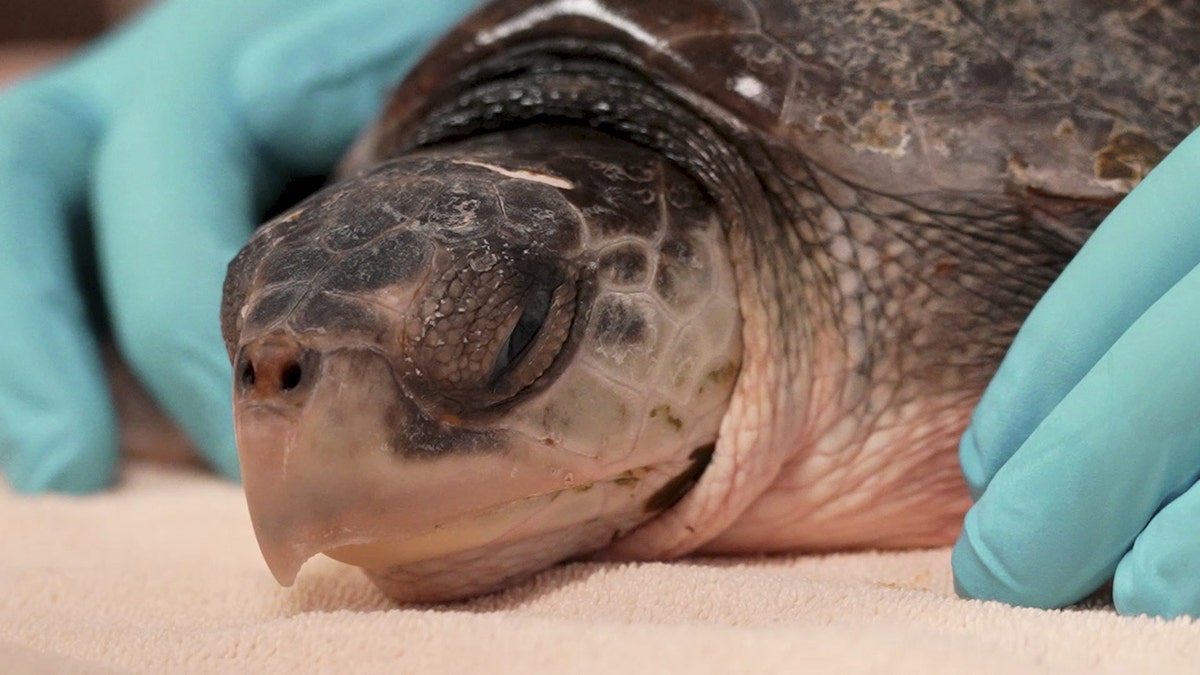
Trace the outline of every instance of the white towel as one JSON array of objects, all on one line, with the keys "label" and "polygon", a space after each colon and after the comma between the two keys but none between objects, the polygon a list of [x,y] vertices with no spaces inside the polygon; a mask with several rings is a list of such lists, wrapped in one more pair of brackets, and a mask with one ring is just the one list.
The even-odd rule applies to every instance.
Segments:
[{"label": "white towel", "polygon": [[170,468],[135,462],[116,491],[85,497],[20,497],[0,488],[0,672],[219,672],[614,673],[618,672],[743,673],[813,670],[820,672],[1048,672],[1079,671],[1195,672],[1200,666],[1200,622],[1119,617],[1110,608],[1044,611],[957,599],[952,590],[948,549],[915,552],[684,560],[672,563],[620,564],[583,563],[560,566],[506,592],[451,606],[400,607],[383,597],[358,570],[321,557],[307,563],[293,589],[278,588],[260,558],[239,487],[189,468]]}]

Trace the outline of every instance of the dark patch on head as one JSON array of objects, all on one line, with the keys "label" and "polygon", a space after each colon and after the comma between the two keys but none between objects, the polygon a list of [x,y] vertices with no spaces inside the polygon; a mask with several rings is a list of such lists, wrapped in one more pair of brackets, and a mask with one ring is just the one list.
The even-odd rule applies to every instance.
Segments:
[{"label": "dark patch on head", "polygon": [[721,367],[707,373],[706,377],[711,381],[717,383],[728,382],[737,374],[738,368],[737,364],[732,362],[728,362]]},{"label": "dark patch on head", "polygon": [[997,58],[989,61],[975,62],[969,66],[970,76],[976,86],[972,89],[994,92],[994,95],[1000,95],[1011,90],[1016,76],[1013,64],[1010,60],[1003,58]]},{"label": "dark patch on head", "polygon": [[502,221],[504,216],[496,193],[489,182],[461,179],[455,183],[447,185],[445,190],[429,203],[421,215],[422,227],[443,242],[455,242],[483,237],[493,232]]},{"label": "dark patch on head", "polygon": [[1165,152],[1153,141],[1139,133],[1128,132],[1115,135],[1097,155],[1095,165],[1095,174],[1099,179],[1141,179],[1164,158]]},{"label": "dark patch on head", "polygon": [[818,124],[817,126],[818,130],[829,130],[840,134],[845,132],[846,128],[846,123],[835,113],[826,112],[817,117]]},{"label": "dark patch on head", "polygon": [[289,250],[294,247],[316,246],[315,241],[320,230],[328,225],[329,219],[328,214],[333,205],[338,203],[342,197],[342,192],[334,188],[329,188],[314,195],[284,215],[266,224],[255,234],[256,238],[261,237],[277,248]]},{"label": "dark patch on head", "polygon": [[689,456],[692,461],[691,465],[681,473],[668,481],[647,500],[644,510],[649,513],[663,511],[676,504],[698,481],[700,477],[710,463],[715,450],[715,443],[709,443],[695,449]]},{"label": "dark patch on head", "polygon": [[388,235],[368,247],[353,252],[338,260],[325,275],[323,285],[330,290],[350,293],[374,290],[385,286],[410,280],[426,267],[431,254],[430,245],[424,237],[410,230],[402,230]]},{"label": "dark patch on head", "polygon": [[614,484],[621,487],[634,487],[640,482],[640,478],[633,473],[633,471],[625,471],[612,480]]},{"label": "dark patch on head", "polygon": [[[592,236],[605,237],[628,235],[651,240],[664,225],[660,208],[661,187],[658,182],[659,166],[642,161],[640,156],[645,150],[631,146],[628,159],[614,157],[605,161],[595,160],[587,162],[586,169],[576,167],[575,189],[563,193],[583,215]],[[623,146],[613,146],[611,154],[616,155],[618,150],[626,150]],[[572,159],[576,164],[583,160]]]},{"label": "dark patch on head", "polygon": [[303,286],[296,284],[289,285],[267,291],[253,305],[245,320],[245,329],[262,329],[286,317],[287,313],[291,311],[303,291]]},{"label": "dark patch on head", "polygon": [[666,174],[667,185],[666,190],[666,200],[671,209],[671,218],[677,230],[681,229],[685,231],[692,226],[698,226],[706,224],[712,215],[715,207],[706,195],[692,179],[681,173],[673,171]]},{"label": "dark patch on head", "polygon": [[401,457],[423,459],[432,459],[454,455],[466,455],[503,449],[495,433],[490,431],[477,431],[455,423],[432,419],[406,397],[399,397],[389,406],[385,418],[390,424],[391,437],[389,444],[392,452]]},{"label": "dark patch on head", "polygon": [[663,225],[659,206],[653,198],[652,188],[631,189],[614,186],[600,186],[595,189],[579,188],[570,196],[583,215],[593,236],[606,237],[629,235],[645,239],[652,239]]},{"label": "dark patch on head", "polygon": [[654,285],[663,298],[672,298],[678,284],[676,269],[681,268],[696,268],[696,250],[689,240],[678,237],[673,237],[663,242],[659,254],[659,274],[655,276]]},{"label": "dark patch on head", "polygon": [[267,255],[261,270],[262,283],[269,284],[296,281],[305,281],[313,279],[316,275],[330,260],[331,255],[314,243],[302,246],[278,246]]},{"label": "dark patch on head", "polygon": [[635,244],[623,244],[606,250],[601,256],[598,265],[598,274],[601,280],[618,285],[625,286],[640,285],[645,282],[649,272],[649,261],[644,248]]},{"label": "dark patch on head", "polygon": [[324,234],[325,243],[332,249],[336,251],[352,249],[362,245],[373,239],[388,229],[398,224],[398,217],[360,202],[347,202],[346,206],[335,216],[335,222]]},{"label": "dark patch on head", "polygon": [[655,289],[662,299],[674,305],[688,306],[699,298],[706,288],[707,275],[712,273],[702,262],[695,246],[689,239],[681,236],[675,236],[664,242],[661,247],[658,268],[655,280]]},{"label": "dark patch on head", "polygon": [[297,332],[328,330],[335,330],[341,333],[360,331],[372,334],[377,333],[382,319],[374,312],[370,311],[360,303],[325,292],[317,292],[309,297],[297,311],[289,323],[292,329]]},{"label": "dark patch on head", "polygon": [[660,404],[650,411],[649,418],[655,418],[662,416],[663,420],[677,431],[681,430],[683,426],[682,420],[674,414],[669,404]]},{"label": "dark patch on head", "polygon": [[678,236],[673,236],[661,244],[660,251],[662,256],[667,262],[667,264],[676,264],[681,263],[687,265],[693,265],[696,258],[696,251],[693,244],[689,239]]},{"label": "dark patch on head", "polygon": [[500,234],[510,241],[523,244],[533,244],[555,252],[571,251],[579,246],[582,226],[577,216],[556,187],[526,180],[505,180],[496,185],[506,219]]},{"label": "dark patch on head", "polygon": [[386,233],[392,228],[405,225],[420,215],[431,200],[435,198],[442,188],[441,181],[429,178],[413,178],[403,172],[404,166],[386,165],[385,170],[363,179],[338,186],[346,197],[337,201],[327,217],[330,225],[322,237],[331,249],[339,251],[357,248]]},{"label": "dark patch on head", "polygon": [[646,321],[639,311],[619,297],[609,297],[602,300],[598,309],[597,328],[597,337],[603,344],[618,345],[629,345],[638,344],[644,341],[648,330]]}]

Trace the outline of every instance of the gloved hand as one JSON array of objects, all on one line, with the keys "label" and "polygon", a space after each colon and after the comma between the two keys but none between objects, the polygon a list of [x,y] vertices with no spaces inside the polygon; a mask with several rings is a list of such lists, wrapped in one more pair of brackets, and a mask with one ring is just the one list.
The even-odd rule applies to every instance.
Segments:
[{"label": "gloved hand", "polygon": [[1200,229],[1200,134],[1197,130],[1172,152],[1109,216],[1031,314],[977,408],[959,449],[964,473],[978,501],[967,516],[952,558],[957,587],[961,595],[1041,607],[1063,606],[1079,600],[1111,578],[1117,611],[1125,614],[1200,615],[1200,470]]},{"label": "gloved hand", "polygon": [[[218,311],[226,264],[248,237],[259,215],[289,176],[319,174],[329,168],[428,43],[475,4],[475,0],[167,0],[51,73],[19,84],[0,95],[0,468],[17,491],[91,491],[110,483],[118,461],[114,415],[98,350],[96,324],[110,323],[122,354],[163,408],[221,473],[238,475],[231,419],[229,371],[219,332]],[[97,264],[104,296],[81,285],[79,272]]]}]

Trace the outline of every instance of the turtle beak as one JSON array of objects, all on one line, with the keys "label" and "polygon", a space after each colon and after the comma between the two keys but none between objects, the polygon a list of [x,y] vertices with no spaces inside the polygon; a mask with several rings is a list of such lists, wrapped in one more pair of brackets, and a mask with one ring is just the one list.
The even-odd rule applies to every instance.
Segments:
[{"label": "turtle beak", "polygon": [[264,558],[279,584],[291,586],[303,562],[319,552],[369,569],[438,557],[496,540],[529,514],[530,497],[562,488],[563,463],[505,447],[493,432],[475,432],[452,426],[452,422],[432,420],[414,405],[398,382],[388,360],[375,350],[359,346],[318,349],[289,334],[274,333],[240,346],[235,361],[234,415],[241,468],[251,520]]},{"label": "turtle beak", "polygon": [[[364,507],[359,484],[372,461],[384,463],[389,452],[389,440],[381,423],[381,410],[396,398],[385,360],[365,350],[318,351],[287,334],[272,334],[242,346],[235,362],[234,416],[239,458],[250,515],[260,548],[272,573],[280,585],[291,586],[303,562],[320,551],[345,543],[348,534],[338,523]],[[351,382],[365,386],[342,386]]]}]

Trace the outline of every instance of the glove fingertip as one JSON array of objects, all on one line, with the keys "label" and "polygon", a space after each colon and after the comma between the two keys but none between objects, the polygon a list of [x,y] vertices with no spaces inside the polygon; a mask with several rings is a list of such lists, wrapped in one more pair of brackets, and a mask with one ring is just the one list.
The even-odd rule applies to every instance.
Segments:
[{"label": "glove fingertip", "polygon": [[986,555],[986,548],[977,546],[977,538],[971,526],[964,522],[964,527],[952,550],[951,560],[955,592],[962,598],[970,599],[1011,601],[1004,594],[1005,586],[998,582],[996,575],[993,571],[995,565],[987,563],[991,558]]},{"label": "glove fingertip", "polygon": [[1113,577],[1113,601],[1118,613],[1125,615],[1146,615],[1170,619],[1183,616],[1200,617],[1200,582],[1196,575],[1196,561],[1200,555],[1200,541],[1192,535],[1200,506],[1200,489],[1194,487],[1161,509],[1139,535],[1131,549],[1120,559]]},{"label": "glove fingertip", "polygon": [[1139,558],[1136,549],[1126,556],[1118,567],[1113,583],[1113,603],[1119,614],[1131,616],[1146,615],[1169,619],[1200,614],[1200,585],[1196,584],[1192,574],[1178,575]]},{"label": "glove fingertip", "polygon": [[978,424],[973,420],[961,437],[959,445],[959,452],[960,468],[967,485],[972,500],[977,501],[982,495],[994,472],[986,469],[978,434]]},{"label": "glove fingertip", "polygon": [[1011,558],[1004,554],[1013,549],[1013,545],[995,542],[983,535],[979,520],[978,506],[969,511],[961,533],[953,548],[951,557],[955,591],[961,598],[998,601],[1014,605],[1044,608],[1057,607],[1067,603],[1038,588],[1037,584],[1021,580],[1018,570],[1012,570],[1007,561]]}]

